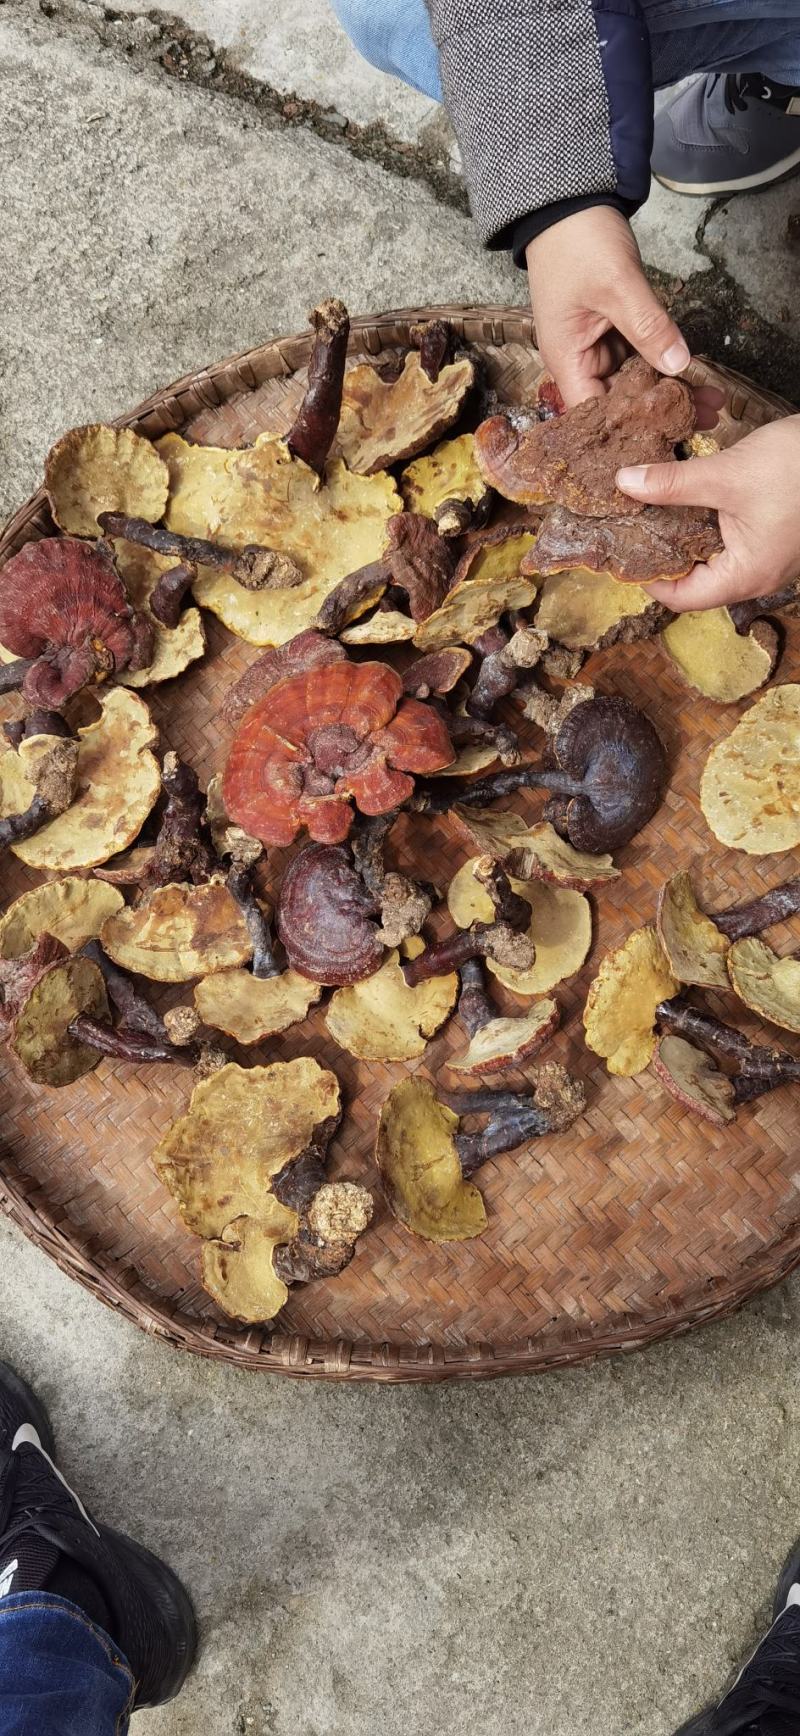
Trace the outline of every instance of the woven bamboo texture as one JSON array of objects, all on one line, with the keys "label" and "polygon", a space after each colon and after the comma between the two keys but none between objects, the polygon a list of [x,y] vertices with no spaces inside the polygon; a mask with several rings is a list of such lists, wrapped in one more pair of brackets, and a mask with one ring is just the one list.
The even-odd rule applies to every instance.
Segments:
[{"label": "woven bamboo texture", "polygon": [[[331,1156],[331,1174],[362,1180],[376,1191],[376,1219],[351,1267],[335,1280],[294,1289],[275,1331],[241,1328],[218,1313],[197,1282],[197,1247],[151,1167],[152,1147],[188,1098],[191,1080],[176,1068],[107,1063],[68,1089],[48,1092],[33,1086],[4,1052],[0,1057],[0,1205],[61,1268],[145,1329],[175,1345],[244,1367],[305,1377],[428,1381],[550,1369],[654,1342],[731,1311],[800,1262],[796,1106],[788,1089],[745,1108],[724,1132],[698,1122],[665,1095],[651,1075],[614,1081],[583,1045],[580,1014],[598,959],[633,928],[653,919],[658,889],[670,872],[689,866],[709,907],[727,904],[778,882],[797,866],[782,857],[759,862],[716,845],[699,811],[698,786],[706,755],[744,708],[718,707],[686,692],[657,642],[602,651],[586,668],[599,691],[624,693],[645,708],[665,738],[673,764],[669,794],[649,829],[619,856],[624,877],[593,899],[595,943],[583,972],[558,990],[564,1024],[548,1053],[585,1079],[587,1113],[567,1134],[488,1163],[478,1177],[488,1206],[489,1231],[471,1244],[435,1247],[406,1234],[383,1206],[371,1155],[380,1102],[406,1067],[356,1063],[328,1038],[320,1011],[269,1046],[270,1059],[310,1053],[337,1070],[349,1109]],[[284,430],[300,393],[310,345],[306,335],[277,340],[198,372],[161,391],[119,421],[154,437],[172,428],[204,442],[241,446],[265,428]],[[442,312],[481,353],[490,380],[508,401],[527,398],[542,372],[530,319],[520,309],[451,307],[397,312],[353,322],[352,353],[374,357],[405,343],[412,321]],[[152,690],[150,700],[164,739],[208,778],[221,764],[227,744],[218,713],[228,685],[257,654],[210,621],[208,657],[177,683]],[[397,859],[444,884],[471,851],[445,818],[415,837],[405,821],[398,830]],[[728,442],[790,407],[728,372],[696,361],[693,374],[724,386],[723,438]],[[0,564],[30,539],[53,531],[41,493],[17,512],[0,539]],[[455,1019],[416,1066],[455,1088],[446,1060],[464,1037]],[[780,680],[800,680],[800,622],[789,621]],[[3,903],[35,879],[10,856],[3,863]],[[536,818],[542,800],[528,792],[512,799],[516,809]],[[789,930],[770,936],[783,951],[793,944]],[[532,728],[526,746],[536,753],[542,740]]]}]

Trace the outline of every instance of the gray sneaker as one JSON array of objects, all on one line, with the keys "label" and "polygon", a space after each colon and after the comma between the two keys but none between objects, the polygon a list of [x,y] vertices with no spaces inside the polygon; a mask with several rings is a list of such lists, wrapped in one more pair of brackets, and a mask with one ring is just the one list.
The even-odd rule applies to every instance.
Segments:
[{"label": "gray sneaker", "polygon": [[733,75],[713,74],[695,79],[656,115],[652,166],[655,177],[664,186],[683,195],[710,195],[756,189],[791,175],[800,168],[800,92],[771,82],[758,73]]}]

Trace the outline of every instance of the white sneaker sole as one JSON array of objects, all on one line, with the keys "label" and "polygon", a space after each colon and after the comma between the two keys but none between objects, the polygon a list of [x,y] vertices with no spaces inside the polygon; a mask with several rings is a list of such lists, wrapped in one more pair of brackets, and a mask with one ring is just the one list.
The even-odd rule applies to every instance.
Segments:
[{"label": "white sneaker sole", "polygon": [[703,183],[684,183],[659,174],[654,170],[654,178],[667,189],[683,195],[703,197],[726,193],[733,193],[756,189],[775,182],[793,173],[800,165],[800,146],[795,151],[766,170],[734,180]]}]

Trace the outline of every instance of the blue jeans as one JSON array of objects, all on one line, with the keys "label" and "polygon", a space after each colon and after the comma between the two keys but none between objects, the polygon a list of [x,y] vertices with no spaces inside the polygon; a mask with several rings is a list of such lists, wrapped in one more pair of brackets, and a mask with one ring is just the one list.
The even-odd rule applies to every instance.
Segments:
[{"label": "blue jeans", "polygon": [[129,1665],[112,1640],[72,1603],[47,1593],[32,1591],[0,1598],[0,1736],[126,1736],[134,1685]]},{"label": "blue jeans", "polygon": [[[657,88],[667,86],[694,72],[761,72],[779,83],[800,86],[800,0],[641,0],[651,36],[654,81]],[[377,68],[394,75],[434,100],[442,101],[438,60],[424,0],[332,0],[334,11],[361,54]]]}]

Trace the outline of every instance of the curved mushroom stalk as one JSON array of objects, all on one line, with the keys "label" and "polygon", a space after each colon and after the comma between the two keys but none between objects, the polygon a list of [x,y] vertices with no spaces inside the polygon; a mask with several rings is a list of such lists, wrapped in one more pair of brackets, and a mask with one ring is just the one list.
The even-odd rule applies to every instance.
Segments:
[{"label": "curved mushroom stalk", "polygon": [[329,298],[318,306],[308,315],[315,335],[308,371],[306,391],[295,419],[286,437],[286,442],[291,453],[305,462],[321,476],[337,432],[341,411],[343,385],[350,325],[347,309],[341,301]]},{"label": "curved mushroom stalk", "polygon": [[154,847],[143,869],[140,884],[150,888],[161,887],[178,882],[206,883],[219,866],[205,832],[205,802],[195,770],[170,750],[165,754],[162,769],[162,785],[167,801]]},{"label": "curved mushroom stalk", "polygon": [[31,837],[50,821],[66,811],[72,803],[76,790],[79,744],[69,733],[26,735],[24,731],[19,747],[0,754],[0,849]]},{"label": "curved mushroom stalk", "polygon": [[522,970],[530,969],[535,959],[535,947],[530,934],[530,908],[526,901],[514,892],[502,867],[490,857],[483,857],[476,863],[474,872],[485,888],[495,909],[495,920],[491,922],[474,922],[470,928],[429,944],[423,952],[402,966],[408,987],[413,987],[432,976],[446,974],[460,969],[472,958],[488,958],[505,967]]},{"label": "curved mushroom stalk", "polygon": [[454,1071],[477,1075],[499,1073],[525,1065],[542,1049],[558,1026],[561,1017],[556,1002],[550,998],[537,1001],[525,1014],[502,1018],[487,993],[484,970],[480,958],[471,958],[462,967],[458,1014],[471,1039],[465,1049],[448,1058],[447,1067]]},{"label": "curved mushroom stalk", "polygon": [[470,1177],[490,1158],[511,1150],[528,1140],[565,1131],[585,1109],[585,1093],[581,1082],[574,1079],[558,1063],[545,1063],[540,1067],[532,1090],[518,1093],[485,1091],[442,1094],[444,1103],[461,1117],[489,1115],[485,1127],[479,1132],[457,1135],[456,1144],[464,1177]]},{"label": "curved mushroom stalk", "polygon": [[683,997],[677,996],[659,1004],[656,1010],[656,1020],[661,1031],[680,1037],[714,1055],[721,1055],[735,1064],[736,1074],[762,1081],[762,1090],[769,1090],[785,1083],[800,1084],[800,1060],[783,1050],[755,1044],[741,1032],[687,1002]]},{"label": "curved mushroom stalk", "polygon": [[[457,792],[458,803],[485,805],[520,788],[544,787],[554,793],[544,813],[558,831],[579,851],[602,854],[627,844],[649,821],[661,801],[668,769],[664,747],[652,723],[632,702],[622,698],[594,697],[576,705],[562,723],[553,742],[554,769],[528,764],[484,778]],[[419,812],[445,813],[454,803],[454,792],[445,780],[432,780],[418,791],[411,805]]]},{"label": "curved mushroom stalk", "polygon": [[237,903],[244,917],[253,948],[250,967],[253,977],[262,980],[280,976],[280,968],[275,960],[270,922],[253,889],[253,865],[234,861],[227,877],[227,886]]},{"label": "curved mushroom stalk", "polygon": [[173,1045],[168,1041],[160,1042],[141,1030],[127,1030],[122,1026],[115,1027],[86,1013],[80,1013],[69,1023],[68,1034],[76,1042],[96,1051],[98,1055],[135,1063],[174,1062],[191,1065],[196,1058],[189,1048]]},{"label": "curved mushroom stalk", "polygon": [[352,1260],[358,1240],[368,1227],[374,1211],[373,1195],[354,1182],[323,1182],[300,1220],[298,1232],[292,1241],[275,1249],[274,1266],[277,1275],[286,1283],[308,1282],[316,1278],[337,1276]]},{"label": "curved mushroom stalk", "polygon": [[0,664],[0,695],[16,691],[24,686],[26,679],[35,666],[37,660],[33,658],[18,658],[12,661]]},{"label": "curved mushroom stalk", "polygon": [[385,815],[359,818],[349,840],[355,868],[380,915],[379,938],[386,947],[393,948],[420,932],[432,907],[433,899],[429,889],[396,871],[387,870],[385,862],[385,842],[398,816],[398,809]]},{"label": "curved mushroom stalk", "polygon": [[468,714],[476,718],[488,719],[496,705],[513,693],[518,684],[520,674],[536,667],[549,648],[550,641],[547,634],[523,623],[509,636],[501,629],[496,629],[499,639],[483,657],[479,672],[466,707]]},{"label": "curved mushroom stalk", "polygon": [[256,590],[294,587],[301,583],[303,576],[300,566],[290,555],[258,544],[249,544],[242,548],[228,548],[202,537],[182,534],[142,519],[115,512],[100,513],[99,521],[106,536],[125,540],[164,556],[175,556],[180,564],[163,575],[150,598],[150,610],[164,625],[177,627],[183,596],[196,579],[198,566],[208,567],[228,574],[245,589]]}]

